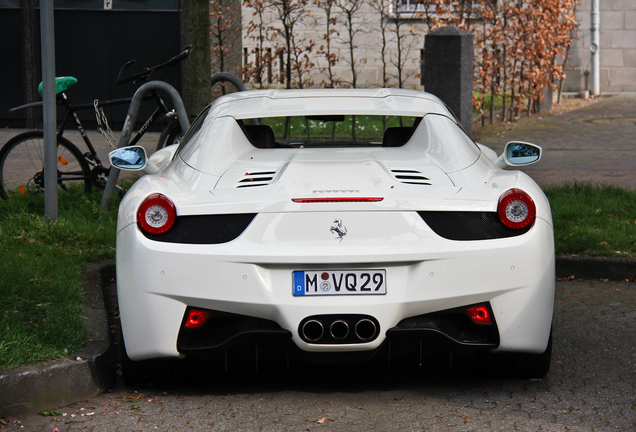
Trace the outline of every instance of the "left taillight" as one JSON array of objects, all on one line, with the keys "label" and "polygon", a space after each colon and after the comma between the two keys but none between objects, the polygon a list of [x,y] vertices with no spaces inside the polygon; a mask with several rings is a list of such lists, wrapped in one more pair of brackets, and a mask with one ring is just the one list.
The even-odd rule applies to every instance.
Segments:
[{"label": "left taillight", "polygon": [[140,228],[147,233],[152,234],[162,234],[170,230],[176,219],[176,209],[172,201],[162,194],[157,193],[149,196],[142,202],[138,209],[137,218]]},{"label": "left taillight", "polygon": [[498,207],[498,214],[501,221],[505,226],[514,229],[521,229],[530,226],[534,221],[536,214],[536,208],[533,200],[527,193],[519,189],[510,189],[500,196]]}]

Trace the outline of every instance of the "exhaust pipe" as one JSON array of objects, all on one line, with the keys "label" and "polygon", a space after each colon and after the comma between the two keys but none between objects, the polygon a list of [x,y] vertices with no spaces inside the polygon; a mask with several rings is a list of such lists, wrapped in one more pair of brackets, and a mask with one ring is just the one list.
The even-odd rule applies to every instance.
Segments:
[{"label": "exhaust pipe", "polygon": [[340,315],[332,314],[330,315],[316,315],[308,317],[301,321],[298,328],[298,332],[300,337],[304,342],[312,344],[354,344],[367,343],[374,340],[378,337],[380,327],[378,321],[371,316],[359,314],[344,314]]},{"label": "exhaust pipe", "polygon": [[323,337],[324,333],[324,329],[323,325],[320,321],[314,320],[308,320],[302,327],[302,334],[304,338],[311,342],[315,342],[319,340]]},{"label": "exhaust pipe", "polygon": [[336,320],[331,324],[330,328],[330,332],[332,337],[337,340],[341,340],[346,339],[349,334],[349,325],[346,321],[340,320]]},{"label": "exhaust pipe", "polygon": [[355,333],[358,338],[363,341],[369,341],[374,339],[377,335],[377,327],[375,323],[371,320],[365,318],[358,321],[355,326]]}]

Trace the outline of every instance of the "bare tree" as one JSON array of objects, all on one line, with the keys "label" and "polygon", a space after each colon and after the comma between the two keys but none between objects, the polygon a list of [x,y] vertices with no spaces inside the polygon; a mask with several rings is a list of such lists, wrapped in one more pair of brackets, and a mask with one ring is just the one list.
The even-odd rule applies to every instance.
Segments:
[{"label": "bare tree", "polygon": [[266,13],[271,6],[271,2],[266,0],[243,0],[244,6],[250,9],[252,18],[247,24],[245,28],[246,36],[255,41],[256,45],[250,53],[254,60],[250,61],[245,60],[244,71],[246,81],[253,81],[262,88],[263,86],[263,69],[270,70],[273,59],[272,49],[277,53],[282,53],[283,48],[277,45],[275,35],[278,31],[272,24]]},{"label": "bare tree", "polygon": [[336,0],[314,0],[315,5],[324,12],[325,24],[325,31],[323,35],[324,44],[319,47],[316,54],[324,56],[327,64],[326,68],[327,81],[323,83],[327,87],[331,88],[335,87],[341,83],[341,79],[336,77],[332,68],[337,64],[338,59],[337,55],[332,50],[332,42],[333,36],[337,36],[340,34],[335,27],[338,21],[335,11]]},{"label": "bare tree", "polygon": [[361,18],[358,16],[361,8],[364,4],[363,0],[336,0],[338,8],[343,15],[343,23],[346,33],[346,38],[344,42],[347,47],[348,53],[348,57],[347,62],[350,66],[351,74],[351,81],[350,83],[353,88],[357,88],[358,72],[357,67],[360,62],[364,62],[364,60],[356,59],[355,52],[358,47],[354,39],[357,32],[362,31]]},{"label": "bare tree", "polygon": [[369,4],[378,15],[380,35],[380,58],[382,66],[382,87],[388,87],[388,70],[387,72],[388,62],[387,52],[388,46],[387,36],[390,13],[389,5],[386,0],[370,0]]},{"label": "bare tree", "polygon": [[222,71],[236,73],[240,71],[241,20],[241,0],[210,0],[210,20],[211,50],[212,70],[216,72]]},{"label": "bare tree", "polygon": [[312,63],[309,58],[309,54],[313,49],[314,43],[312,39],[308,41],[295,32],[309,15],[309,10],[308,8],[309,0],[271,0],[271,6],[281,25],[278,29],[283,39],[285,47],[285,79],[287,88],[292,88],[293,77],[291,72],[295,71],[298,78],[297,83],[301,88],[306,85],[308,81],[304,75],[308,68]]},{"label": "bare tree", "polygon": [[401,19],[398,12],[401,2],[400,0],[389,0],[396,16],[392,28],[393,37],[395,42],[395,53],[390,62],[395,68],[398,87],[403,88],[407,79],[417,73],[415,72],[409,72],[407,67],[409,61],[414,62],[411,56],[412,51],[415,49],[415,45],[423,46],[423,38],[419,37],[422,31],[420,23],[407,22]]}]

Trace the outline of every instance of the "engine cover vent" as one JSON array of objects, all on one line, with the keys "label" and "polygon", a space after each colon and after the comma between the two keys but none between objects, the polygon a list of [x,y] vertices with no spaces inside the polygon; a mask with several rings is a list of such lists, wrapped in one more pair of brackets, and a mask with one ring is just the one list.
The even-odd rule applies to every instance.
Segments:
[{"label": "engine cover vent", "polygon": [[260,171],[258,172],[250,172],[246,173],[240,178],[236,187],[239,188],[263,186],[269,185],[275,177],[276,173],[275,171]]},{"label": "engine cover vent", "polygon": [[430,186],[432,184],[429,178],[423,175],[420,171],[414,170],[405,170],[403,169],[399,170],[395,169],[391,171],[396,179],[405,184],[424,185]]}]

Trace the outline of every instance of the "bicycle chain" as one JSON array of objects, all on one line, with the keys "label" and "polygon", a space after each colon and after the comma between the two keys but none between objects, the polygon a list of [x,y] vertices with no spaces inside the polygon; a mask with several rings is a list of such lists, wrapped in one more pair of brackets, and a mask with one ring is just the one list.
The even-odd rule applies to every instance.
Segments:
[{"label": "bicycle chain", "polygon": [[116,149],[118,142],[113,133],[108,123],[108,120],[103,109],[99,104],[99,100],[95,98],[94,102],[94,106],[97,123],[98,130],[103,136],[105,140],[110,146],[112,149]]}]

